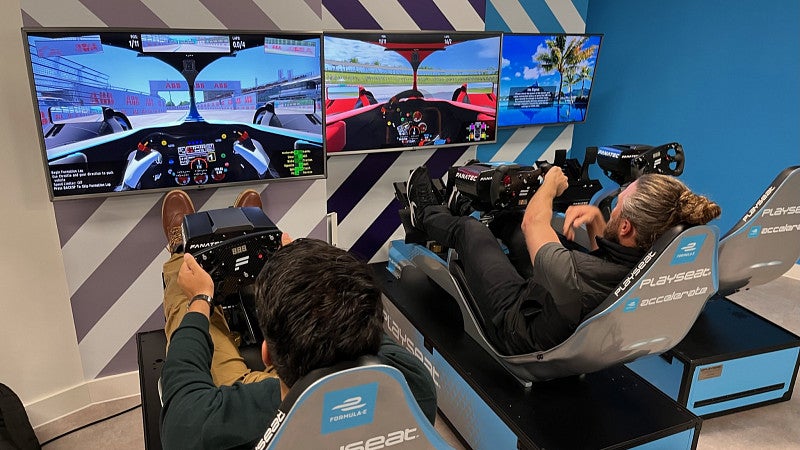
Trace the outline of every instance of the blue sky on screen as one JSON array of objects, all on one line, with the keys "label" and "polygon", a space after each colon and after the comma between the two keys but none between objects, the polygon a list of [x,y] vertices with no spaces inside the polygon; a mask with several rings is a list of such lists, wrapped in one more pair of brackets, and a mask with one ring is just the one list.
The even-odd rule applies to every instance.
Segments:
[{"label": "blue sky on screen", "polygon": [[[544,85],[558,85],[559,75],[555,71],[547,72],[541,68],[540,64],[536,59],[536,54],[547,52],[546,40],[555,38],[554,36],[546,35],[504,35],[503,42],[501,69],[501,86],[500,95],[507,95],[511,87],[517,87],[530,86],[535,84]],[[599,47],[601,36],[590,36],[583,48],[594,45]],[[597,51],[586,62],[593,70],[596,63]],[[568,40],[578,38],[575,36],[567,36]],[[589,81],[586,81],[586,87],[589,88]]]},{"label": "blue sky on screen", "polygon": [[[217,81],[241,81],[242,88],[254,87],[255,83],[262,84],[278,78],[278,70],[282,69],[285,77],[289,69],[295,74],[310,73],[319,74],[320,70],[319,59],[310,57],[283,55],[265,52],[263,45],[238,51],[235,57],[222,56],[200,72],[196,81],[212,80]],[[147,56],[139,56],[136,51],[104,44],[103,51],[98,53],[67,56],[63,58],[93,69],[109,76],[110,87],[125,89],[149,93],[149,80],[170,81],[183,81],[184,77],[174,68],[159,59]],[[174,91],[171,95],[174,100],[188,99],[188,92],[184,95]],[[160,95],[165,98],[170,95],[165,92]],[[202,100],[202,94],[198,93],[198,100]]]},{"label": "blue sky on screen", "polygon": [[[489,37],[460,42],[449,46],[443,51],[434,52],[422,62],[422,66],[445,70],[469,70],[494,68],[498,65],[500,37]],[[324,36],[324,51],[326,60],[347,61],[356,56],[361,64],[370,64],[378,60],[382,66],[410,68],[410,64],[403,57],[392,51],[386,51],[384,47],[359,40],[341,38],[330,36]],[[432,41],[441,41],[441,34],[431,36]],[[457,40],[458,36],[454,34],[453,39]]]}]

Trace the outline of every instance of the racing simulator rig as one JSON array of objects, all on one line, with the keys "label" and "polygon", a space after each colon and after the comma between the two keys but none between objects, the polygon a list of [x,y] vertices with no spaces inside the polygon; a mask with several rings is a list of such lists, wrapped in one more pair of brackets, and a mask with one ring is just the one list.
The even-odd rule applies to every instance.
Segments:
[{"label": "racing simulator rig", "polygon": [[[585,320],[568,340],[551,350],[523,355],[502,355],[487,338],[486,327],[491,325],[475,306],[453,251],[398,241],[391,243],[389,263],[383,274],[386,295],[387,327],[396,339],[424,360],[437,382],[440,409],[472,448],[508,447],[527,448],[578,448],[588,446],[599,448],[662,446],[672,448],[694,448],[701,421],[687,410],[665,400],[654,388],[621,364],[651,353],[658,354],[680,341],[716,289],[717,232],[715,227],[700,226],[675,230],[661,238],[614,293]],[[494,213],[503,208],[523,209],[539,185],[539,177],[551,166],[560,166],[568,176],[570,186],[554,209],[563,211],[572,203],[588,203],[601,189],[599,181],[588,178],[588,167],[597,155],[592,147],[581,165],[559,150],[553,163],[538,162],[536,167],[524,167],[514,164],[473,162],[451,170],[447,183],[475,202],[478,218],[490,224]],[[676,295],[644,282],[673,272],[677,257],[683,273],[700,274],[686,283],[686,302],[660,302],[656,299]],[[651,166],[641,171],[674,170],[653,164],[657,158],[650,158]],[[394,185],[401,203],[405,201],[402,182]],[[574,422],[556,421],[555,417],[574,417]],[[662,321],[665,314],[677,320]],[[425,236],[415,236],[419,243]]]}]

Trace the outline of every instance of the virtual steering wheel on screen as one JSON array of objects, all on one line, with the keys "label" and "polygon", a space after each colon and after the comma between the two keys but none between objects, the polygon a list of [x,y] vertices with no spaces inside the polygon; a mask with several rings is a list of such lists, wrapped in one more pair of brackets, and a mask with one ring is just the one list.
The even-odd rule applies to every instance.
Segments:
[{"label": "virtual steering wheel on screen", "polygon": [[408,89],[397,94],[390,98],[388,102],[390,106],[395,104],[404,99],[413,98],[424,98],[424,95],[419,91],[415,89]]}]

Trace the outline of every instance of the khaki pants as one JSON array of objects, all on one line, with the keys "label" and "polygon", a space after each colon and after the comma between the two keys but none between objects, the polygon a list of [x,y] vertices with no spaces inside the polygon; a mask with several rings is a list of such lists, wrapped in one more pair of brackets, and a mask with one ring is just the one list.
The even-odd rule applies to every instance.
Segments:
[{"label": "khaki pants", "polygon": [[[224,318],[221,308],[217,306],[210,319],[209,331],[214,347],[214,351],[211,366],[211,374],[214,382],[217,386],[230,385],[238,381],[244,383],[250,383],[277,376],[271,366],[265,371],[253,371],[246,366],[244,361],[230,335],[230,330]],[[177,282],[178,273],[183,261],[183,253],[177,253],[172,255],[163,267],[164,287],[164,311],[166,318],[165,331],[167,338],[167,347],[172,334],[178,327],[187,311],[188,300]]]}]

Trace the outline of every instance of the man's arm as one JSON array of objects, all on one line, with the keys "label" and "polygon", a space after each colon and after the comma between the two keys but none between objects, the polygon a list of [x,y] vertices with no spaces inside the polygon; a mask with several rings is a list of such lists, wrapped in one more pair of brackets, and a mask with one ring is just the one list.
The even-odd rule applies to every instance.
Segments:
[{"label": "man's arm", "polygon": [[566,210],[562,233],[569,241],[574,241],[575,235],[575,230],[585,224],[592,251],[598,249],[596,237],[602,235],[606,227],[606,222],[600,210],[596,206],[590,205],[572,205]]},{"label": "man's arm", "polygon": [[[232,386],[215,386],[210,371],[214,345],[209,330],[210,305],[206,301],[196,300],[189,307],[189,311],[171,337],[166,360],[162,370],[163,399],[161,437],[164,448],[225,448],[241,445],[251,445],[262,435],[268,423],[274,416],[280,403],[280,387],[277,379],[270,379],[245,385],[237,383]],[[198,294],[213,295],[214,285],[210,277],[197,263],[191,255],[186,254],[178,276],[178,282],[185,294],[191,298]]]},{"label": "man's arm", "polygon": [[551,225],[553,211],[552,207],[553,199],[563,193],[568,188],[568,181],[562,170],[557,167],[552,167],[545,175],[543,183],[536,192],[526,208],[522,223],[522,230],[531,260],[535,262],[537,253],[542,246],[550,242],[559,242],[558,237]]}]

